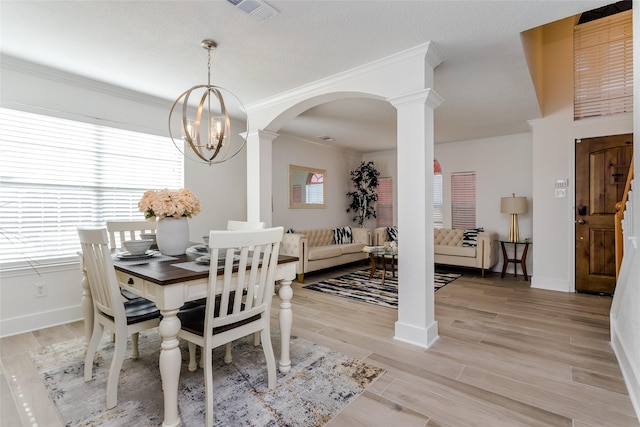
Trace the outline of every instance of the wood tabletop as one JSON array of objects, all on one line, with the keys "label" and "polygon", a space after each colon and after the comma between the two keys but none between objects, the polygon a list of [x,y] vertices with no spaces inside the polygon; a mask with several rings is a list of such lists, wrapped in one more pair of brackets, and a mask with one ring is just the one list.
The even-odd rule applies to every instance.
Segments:
[{"label": "wood tabletop", "polygon": [[[181,282],[206,278],[209,276],[209,270],[200,272],[178,267],[173,264],[188,262],[193,262],[201,255],[188,254],[174,256],[176,259],[164,261],[155,261],[151,260],[145,263],[133,265],[128,265],[124,262],[114,260],[114,266],[116,270],[123,272],[160,285],[168,285]],[[293,256],[279,255],[278,260],[278,264],[295,262],[299,259]]]}]

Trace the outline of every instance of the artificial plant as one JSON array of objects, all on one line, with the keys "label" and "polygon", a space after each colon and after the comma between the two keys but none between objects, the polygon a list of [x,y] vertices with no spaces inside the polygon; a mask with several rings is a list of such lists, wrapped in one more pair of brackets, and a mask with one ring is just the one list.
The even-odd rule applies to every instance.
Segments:
[{"label": "artificial plant", "polygon": [[362,228],[365,219],[376,218],[376,212],[374,203],[378,198],[377,192],[378,180],[380,173],[375,167],[373,161],[365,162],[363,160],[358,168],[350,172],[352,182],[355,190],[347,193],[347,197],[351,198],[350,204],[346,211],[356,213],[352,220],[357,223]]}]

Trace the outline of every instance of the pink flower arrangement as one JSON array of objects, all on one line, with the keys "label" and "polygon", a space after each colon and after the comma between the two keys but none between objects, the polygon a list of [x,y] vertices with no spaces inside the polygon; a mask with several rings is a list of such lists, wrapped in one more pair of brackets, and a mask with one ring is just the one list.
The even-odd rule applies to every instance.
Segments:
[{"label": "pink flower arrangement", "polygon": [[200,201],[189,189],[182,189],[175,191],[165,190],[149,190],[145,192],[138,205],[140,211],[144,213],[147,220],[155,220],[155,217],[161,218],[170,217],[191,217],[200,213]]}]

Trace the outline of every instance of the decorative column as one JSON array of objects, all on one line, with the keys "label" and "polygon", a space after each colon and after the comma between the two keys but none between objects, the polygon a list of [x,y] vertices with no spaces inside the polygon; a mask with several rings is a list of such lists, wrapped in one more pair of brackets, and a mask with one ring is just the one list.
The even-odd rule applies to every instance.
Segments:
[{"label": "decorative column", "polygon": [[272,132],[261,130],[249,131],[246,138],[247,144],[247,221],[254,222],[264,222],[267,228],[272,225],[272,141],[280,135]]},{"label": "decorative column", "polygon": [[398,290],[398,319],[395,325],[395,339],[427,348],[438,338],[437,323],[435,319],[434,297],[433,210],[433,158],[434,138],[433,111],[443,100],[431,89],[425,89],[420,91],[388,100],[397,108],[398,214],[399,242],[399,253],[402,260],[398,266],[399,285]]}]

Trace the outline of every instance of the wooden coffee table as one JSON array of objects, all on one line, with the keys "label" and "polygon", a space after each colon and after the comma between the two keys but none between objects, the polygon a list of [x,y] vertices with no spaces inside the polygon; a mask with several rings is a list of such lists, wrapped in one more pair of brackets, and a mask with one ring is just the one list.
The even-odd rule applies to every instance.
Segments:
[{"label": "wooden coffee table", "polygon": [[391,271],[393,277],[396,277],[397,263],[397,257],[398,253],[397,250],[386,249],[382,250],[379,250],[368,252],[369,254],[371,265],[371,269],[369,279],[371,279],[380,266],[382,269],[381,284],[384,284],[387,270]]}]

